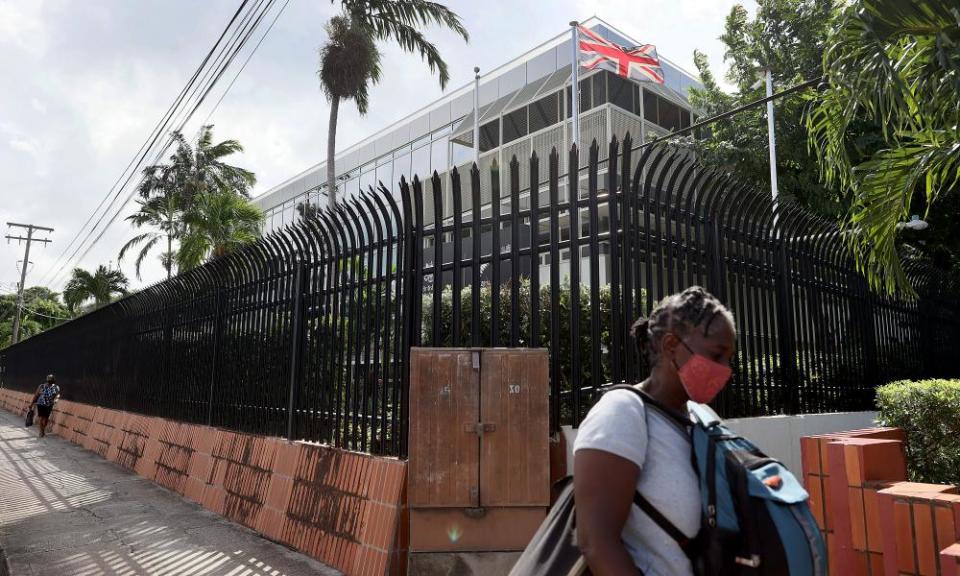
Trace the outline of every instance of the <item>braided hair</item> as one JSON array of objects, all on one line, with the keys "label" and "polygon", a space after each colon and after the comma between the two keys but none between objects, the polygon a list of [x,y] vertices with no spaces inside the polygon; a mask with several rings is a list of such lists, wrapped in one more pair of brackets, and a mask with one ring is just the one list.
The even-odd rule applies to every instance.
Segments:
[{"label": "braided hair", "polygon": [[656,363],[663,336],[670,332],[682,337],[701,326],[705,337],[711,325],[718,316],[722,316],[735,328],[735,321],[730,311],[714,296],[699,286],[692,286],[682,292],[668,296],[658,303],[648,318],[640,318],[632,325],[631,334],[635,338],[640,357],[646,359],[650,368]]}]

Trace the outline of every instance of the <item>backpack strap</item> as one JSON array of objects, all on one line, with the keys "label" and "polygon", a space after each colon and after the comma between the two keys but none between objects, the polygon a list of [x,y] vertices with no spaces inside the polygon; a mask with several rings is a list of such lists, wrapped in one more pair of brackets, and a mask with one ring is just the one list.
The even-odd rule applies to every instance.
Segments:
[{"label": "backpack strap", "polygon": [[[686,554],[691,544],[691,539],[687,536],[668,519],[644,496],[639,491],[635,491],[633,502],[639,508],[678,544]],[[692,426],[692,422],[683,420],[675,411],[671,410],[635,386],[627,384],[622,384],[603,388],[603,394],[615,390],[629,390],[641,397],[645,404],[648,404],[672,420],[685,427]]]}]

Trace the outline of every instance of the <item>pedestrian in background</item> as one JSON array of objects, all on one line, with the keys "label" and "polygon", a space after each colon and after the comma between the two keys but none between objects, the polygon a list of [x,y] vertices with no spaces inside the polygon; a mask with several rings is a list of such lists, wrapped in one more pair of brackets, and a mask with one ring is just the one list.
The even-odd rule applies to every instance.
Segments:
[{"label": "pedestrian in background", "polygon": [[36,407],[37,411],[38,423],[40,431],[39,436],[44,437],[48,420],[52,410],[60,395],[60,388],[56,383],[55,375],[51,374],[46,377],[46,382],[40,385],[35,394],[31,403],[31,408]]}]

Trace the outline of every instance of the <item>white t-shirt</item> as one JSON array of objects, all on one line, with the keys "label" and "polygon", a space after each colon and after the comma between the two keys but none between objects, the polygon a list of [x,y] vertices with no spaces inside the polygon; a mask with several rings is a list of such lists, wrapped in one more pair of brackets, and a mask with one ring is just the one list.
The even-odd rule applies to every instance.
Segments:
[{"label": "white t-shirt", "polygon": [[[604,395],[590,411],[580,427],[574,445],[574,453],[583,449],[601,450],[629,460],[641,468],[636,488],[663,515],[688,537],[693,538],[700,531],[701,502],[698,478],[691,462],[691,446],[689,432],[655,409],[647,411],[641,396],[627,390],[615,390]],[[692,576],[691,562],[675,541],[635,505],[631,504],[631,511],[622,533],[622,541],[637,567],[647,576]]]}]

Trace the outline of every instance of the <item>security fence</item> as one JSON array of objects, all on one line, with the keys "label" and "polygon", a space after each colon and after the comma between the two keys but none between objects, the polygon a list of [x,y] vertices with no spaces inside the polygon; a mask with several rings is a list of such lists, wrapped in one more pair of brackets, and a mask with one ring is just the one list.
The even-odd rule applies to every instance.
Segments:
[{"label": "security fence", "polygon": [[731,176],[702,168],[688,152],[661,147],[633,148],[629,135],[602,148],[595,143],[582,158],[574,148],[564,162],[555,150],[546,158],[513,159],[502,175],[498,166],[400,183],[396,195],[383,186],[344,200],[335,211],[304,210],[308,217],[230,255],[146,289],[1,351],[4,385],[28,392],[47,372],[57,373],[66,399],[250,432],[312,440],[373,453],[406,455],[408,361],[411,346],[534,346],[551,350],[551,425],[578,424],[606,382],[641,380],[646,370],[629,334],[630,324],[664,296],[698,283],[719,296],[735,312],[739,333],[734,379],[714,404],[725,417],[871,409],[875,385],[903,377],[958,375],[949,355],[960,330],[955,288],[926,267],[908,270],[919,299],[875,295],[857,272],[835,225],[792,204],[773,205],[767,193]]}]

